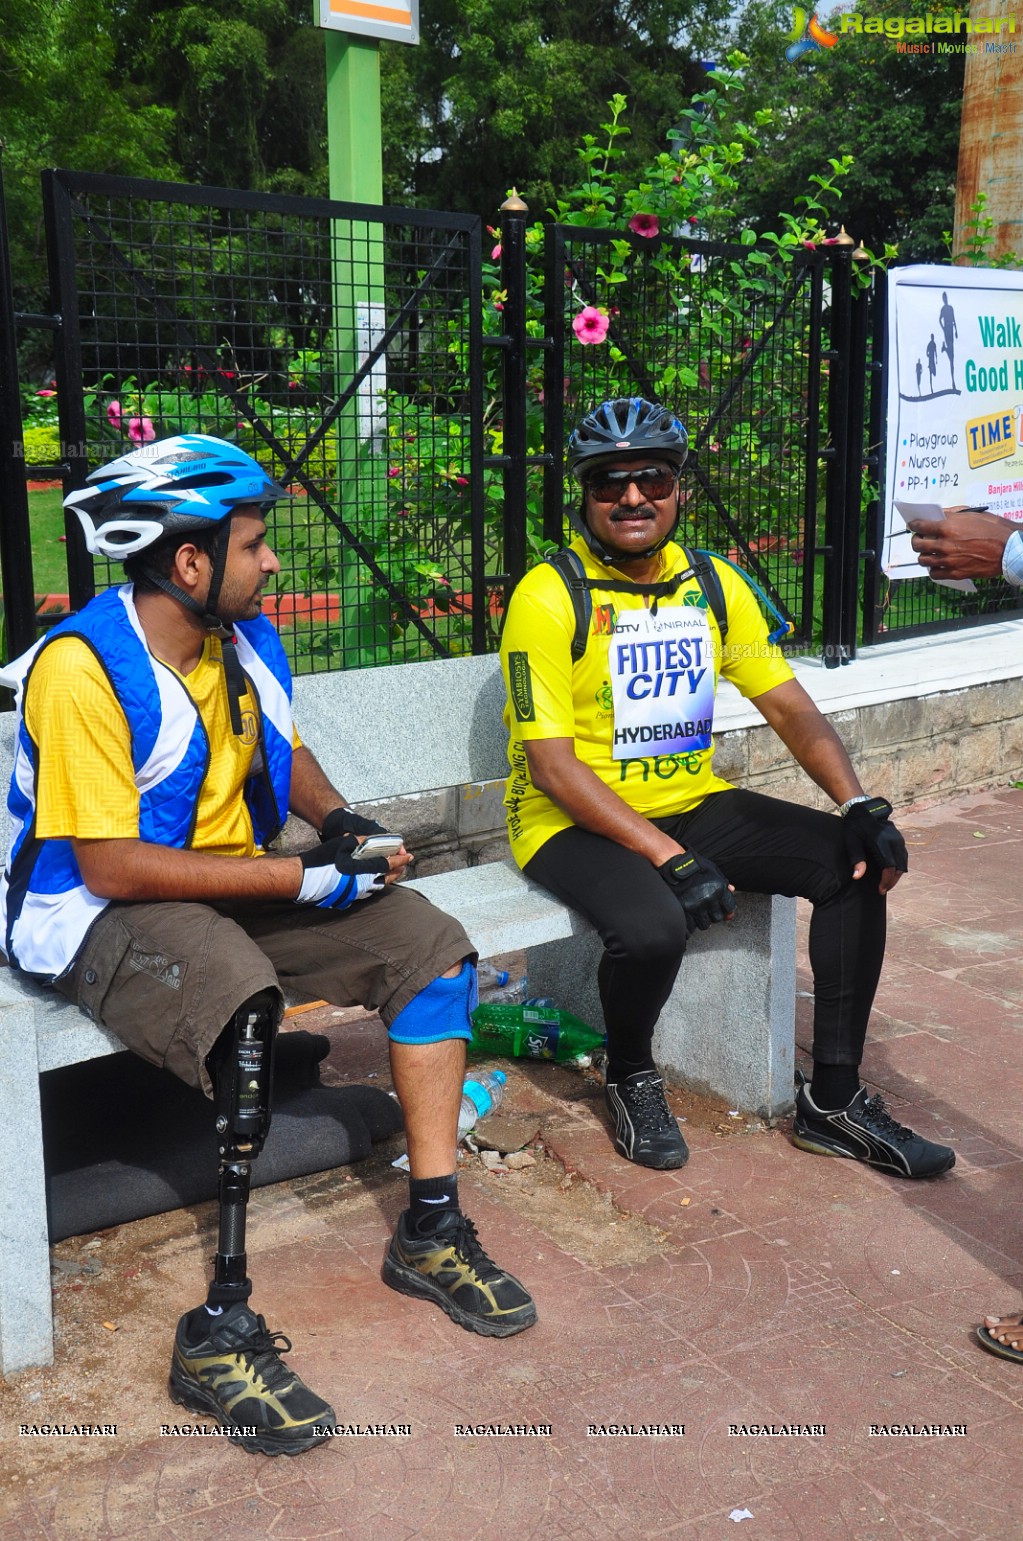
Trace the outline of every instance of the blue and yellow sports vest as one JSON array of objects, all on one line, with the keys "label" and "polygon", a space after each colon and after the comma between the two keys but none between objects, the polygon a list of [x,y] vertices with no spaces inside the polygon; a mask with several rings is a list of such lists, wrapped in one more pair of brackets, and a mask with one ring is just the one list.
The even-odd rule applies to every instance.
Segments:
[{"label": "blue and yellow sports vest", "polygon": [[[90,646],[103,666],[129,725],[135,783],[140,793],[139,836],[143,841],[185,849],[191,844],[201,788],[209,764],[206,732],[195,705],[177,675],[151,655],[133,603],[130,583],[100,594],[79,614],[67,619],[3,672],[3,682],[19,690],[14,766],[8,799],[14,839],[0,886],[0,921],[4,948],[11,965],[49,983],[71,967],[90,926],[109,902],[91,893],[83,882],[69,839],[39,839],[35,834],[35,771],[38,749],[25,728],[21,708],[24,688],[39,651],[60,636],[74,635]],[[289,802],[292,751],[291,676],[281,644],[269,620],[260,617],[234,626],[238,657],[259,707],[259,739],[243,794],[257,845],[264,846],[280,832]]]}]

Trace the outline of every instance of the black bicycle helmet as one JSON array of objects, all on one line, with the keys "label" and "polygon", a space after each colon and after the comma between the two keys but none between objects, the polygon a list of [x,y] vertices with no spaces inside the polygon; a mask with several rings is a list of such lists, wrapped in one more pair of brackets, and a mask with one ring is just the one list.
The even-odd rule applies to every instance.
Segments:
[{"label": "black bicycle helmet", "polygon": [[669,409],[639,397],[614,399],[603,402],[583,418],[571,435],[568,444],[568,470],[582,481],[586,468],[625,453],[649,454],[668,461],[680,470],[686,461],[688,453],[688,435],[685,427]]},{"label": "black bicycle helmet", "polygon": [[[584,484],[587,471],[626,454],[636,454],[666,461],[680,472],[688,456],[688,435],[685,427],[669,409],[640,397],[607,400],[584,417],[570,436],[567,455],[569,471]],[[620,565],[648,559],[662,549],[676,534],[682,506],[679,500],[674,523],[669,531],[652,546],[629,557],[609,552],[593,534],[586,519],[586,490],[573,520],[590,550],[604,565]]]}]

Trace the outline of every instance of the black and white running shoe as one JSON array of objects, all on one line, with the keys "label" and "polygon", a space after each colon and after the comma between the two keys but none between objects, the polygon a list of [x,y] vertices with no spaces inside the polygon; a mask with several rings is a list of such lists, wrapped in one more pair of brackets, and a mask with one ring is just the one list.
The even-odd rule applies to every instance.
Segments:
[{"label": "black and white running shoe", "polygon": [[942,1175],[955,1165],[955,1153],[951,1148],[925,1139],[895,1120],[878,1093],[869,1097],[862,1087],[846,1108],[831,1112],[816,1108],[806,1085],[800,1085],[797,1090],[793,1142],[797,1147],[814,1153],[857,1160],[890,1174],[910,1178],[924,1178]]},{"label": "black and white running shoe", "polygon": [[654,1071],[640,1071],[618,1082],[608,1082],[605,1088],[605,1101],[615,1127],[615,1148],[627,1159],[637,1164],[660,1170],[680,1168],[688,1161],[689,1152],[678,1125],[667,1104],[661,1077]]}]

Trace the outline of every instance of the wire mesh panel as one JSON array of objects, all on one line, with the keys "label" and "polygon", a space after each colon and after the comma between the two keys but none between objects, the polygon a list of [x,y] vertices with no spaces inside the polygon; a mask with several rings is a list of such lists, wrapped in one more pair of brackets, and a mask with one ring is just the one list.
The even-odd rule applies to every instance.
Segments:
[{"label": "wire mesh panel", "polygon": [[[75,316],[77,334],[66,343],[64,394],[80,403],[81,419],[64,437],[81,441],[71,480],[79,486],[89,470],[118,454],[176,433],[203,432],[229,439],[253,455],[288,489],[269,521],[281,571],[267,600],[295,670],[359,666],[482,649],[486,603],[473,616],[473,589],[482,594],[485,559],[471,511],[482,473],[479,389],[469,382],[480,351],[479,224],[471,218],[61,173],[52,178],[58,298],[65,317]],[[119,569],[96,564],[96,586],[119,581]]]},{"label": "wire mesh panel", "polygon": [[547,446],[557,456],[547,503],[547,534],[558,539],[570,486],[562,486],[562,452],[567,431],[584,412],[607,397],[639,394],[671,406],[689,429],[691,449],[685,476],[682,538],[739,560],[762,585],[805,643],[813,636],[818,458],[822,385],[820,341],[822,257],[807,251],[783,265],[749,249],[660,236],[651,241],[623,233],[554,226],[548,231],[547,314],[554,340],[544,384],[549,405]]}]

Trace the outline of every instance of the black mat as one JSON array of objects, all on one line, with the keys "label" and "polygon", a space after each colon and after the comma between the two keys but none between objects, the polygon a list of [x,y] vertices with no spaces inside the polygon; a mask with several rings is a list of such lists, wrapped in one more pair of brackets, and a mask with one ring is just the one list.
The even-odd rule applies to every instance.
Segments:
[{"label": "black mat", "polygon": [[[40,1080],[46,1170],[49,1235],[53,1241],[217,1198],[218,1159],[212,1102],[170,1075],[126,1052],[43,1073]],[[300,1031],[281,1034],[277,1041],[273,1121],[264,1150],[251,1169],[254,1187],[359,1161],[371,1153],[372,1144],[401,1130],[402,1118],[398,1103],[378,1087],[323,1087],[319,1080],[319,1064],[331,1047],[326,1036]]]}]

